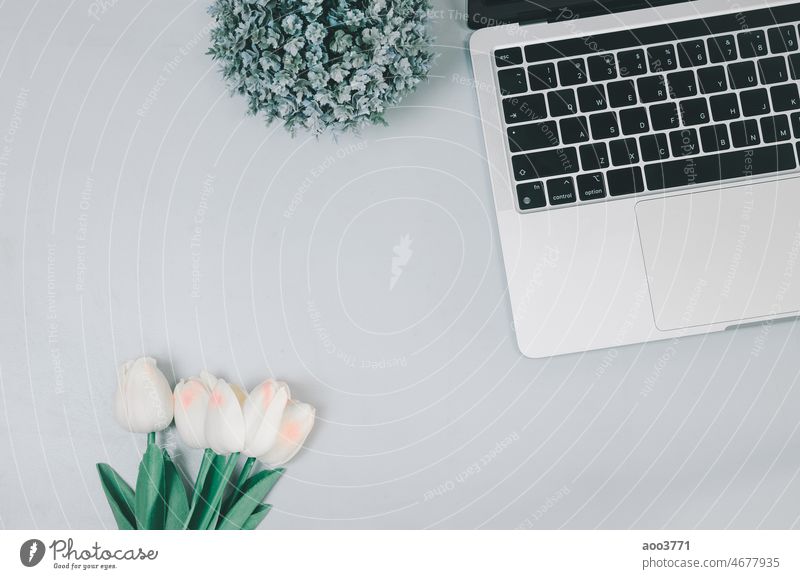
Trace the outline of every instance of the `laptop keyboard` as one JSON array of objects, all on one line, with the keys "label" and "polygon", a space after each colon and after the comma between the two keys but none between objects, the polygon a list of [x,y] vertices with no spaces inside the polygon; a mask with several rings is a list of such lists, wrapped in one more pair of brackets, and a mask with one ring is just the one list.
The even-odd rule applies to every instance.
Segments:
[{"label": "laptop keyboard", "polygon": [[800,146],[800,48],[800,4],[771,8],[552,42],[500,48],[494,54],[519,208],[524,211],[591,202],[796,169]]}]

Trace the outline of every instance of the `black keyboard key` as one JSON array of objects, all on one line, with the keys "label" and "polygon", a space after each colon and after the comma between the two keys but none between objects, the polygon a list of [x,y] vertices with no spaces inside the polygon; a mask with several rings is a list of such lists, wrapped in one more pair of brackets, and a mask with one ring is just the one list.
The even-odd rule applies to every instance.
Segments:
[{"label": "black keyboard key", "polygon": [[774,86],[770,88],[771,101],[773,106],[774,111],[779,112],[800,109],[800,96],[798,92],[797,84],[792,83],[790,84]]},{"label": "black keyboard key", "polygon": [[751,31],[742,32],[737,35],[739,53],[741,58],[750,58],[763,56],[767,54],[767,45],[764,31],[760,30],[749,30]]},{"label": "black keyboard key", "polygon": [[604,143],[596,143],[588,145],[584,145],[579,148],[581,164],[581,166],[584,171],[607,168],[610,164],[607,147]]},{"label": "black keyboard key", "polygon": [[769,100],[768,92],[766,88],[758,88],[740,93],[740,97],[744,116],[755,116],[764,114],[768,114],[771,110]]},{"label": "black keyboard key", "polygon": [[593,139],[599,139],[614,138],[619,136],[619,129],[615,112],[602,112],[590,116],[591,131]]},{"label": "black keyboard key", "polygon": [[524,183],[520,184],[516,186],[519,206],[521,210],[541,208],[546,206],[546,199],[544,186],[541,181]]},{"label": "black keyboard key", "polygon": [[768,36],[770,51],[775,54],[780,53],[791,52],[797,50],[798,42],[795,26],[790,25],[778,27],[768,29]]},{"label": "black keyboard key", "polygon": [[735,38],[731,35],[723,35],[708,39],[708,46],[710,62],[715,63],[725,62],[729,61],[736,60],[738,56],[735,43]]},{"label": "black keyboard key", "polygon": [[693,126],[710,122],[708,104],[705,98],[697,98],[685,100],[680,102],[681,115],[684,126]]},{"label": "black keyboard key", "polygon": [[731,123],[730,127],[732,142],[735,148],[750,147],[760,144],[760,139],[757,121],[750,119],[742,121],[738,121]]},{"label": "black keyboard key", "polygon": [[583,116],[579,117],[572,117],[561,119],[560,124],[561,137],[564,144],[572,144],[581,142],[585,142],[589,140],[589,131],[586,117]]},{"label": "black keyboard key", "polygon": [[773,143],[787,140],[791,138],[789,123],[789,118],[785,115],[779,115],[770,117],[764,117],[759,120],[764,143]]},{"label": "black keyboard key", "polygon": [[529,66],[527,69],[529,82],[531,91],[537,91],[551,89],[557,87],[555,66],[551,63],[545,63]]},{"label": "black keyboard key", "polygon": [[702,94],[706,94],[720,92],[727,90],[726,74],[724,66],[712,66],[704,68],[698,70],[698,83]]},{"label": "black keyboard key", "polygon": [[667,140],[666,136],[661,132],[656,134],[651,134],[640,137],[639,141],[641,156],[644,161],[654,161],[667,159],[669,155]]},{"label": "black keyboard key", "polygon": [[557,66],[559,79],[561,86],[570,86],[587,83],[586,65],[584,59],[575,59],[573,60],[566,60],[558,62]]},{"label": "black keyboard key", "polygon": [[526,180],[578,172],[577,150],[573,147],[562,148],[512,156],[512,166],[516,180]]},{"label": "black keyboard key", "polygon": [[575,94],[573,89],[564,89],[548,93],[547,97],[550,116],[555,117],[572,115],[577,112],[577,107],[575,99]]},{"label": "black keyboard key", "polygon": [[522,50],[518,47],[513,47],[511,48],[499,49],[495,51],[495,61],[497,67],[502,67],[522,64],[523,60]]},{"label": "black keyboard key", "polygon": [[652,128],[659,131],[677,128],[680,124],[678,111],[675,103],[670,102],[668,103],[658,104],[650,106],[650,115]]},{"label": "black keyboard key", "polygon": [[794,169],[796,165],[793,149],[789,143],[783,145],[741,150],[701,156],[685,160],[679,160],[650,164],[645,167],[645,176],[648,189],[653,191],[730,179]]},{"label": "black keyboard key", "polygon": [[617,77],[617,71],[615,57],[611,54],[589,56],[587,60],[590,79],[595,82],[611,80]]},{"label": "black keyboard key", "polygon": [[780,56],[758,59],[758,67],[762,84],[772,84],[782,82],[786,82],[788,79],[786,66],[784,57]]},{"label": "black keyboard key", "polygon": [[612,107],[625,107],[635,105],[637,102],[635,86],[633,80],[625,80],[610,83],[607,85],[609,101]]},{"label": "black keyboard key", "polygon": [[686,68],[707,65],[707,56],[704,40],[691,40],[689,41],[678,43],[678,51],[680,66]]},{"label": "black keyboard key", "polygon": [[511,97],[503,100],[503,110],[506,123],[509,124],[545,119],[547,115],[544,96],[538,93]]},{"label": "black keyboard key", "polygon": [[728,72],[731,88],[736,89],[741,89],[756,86],[758,78],[756,74],[754,62],[748,61],[746,62],[739,62],[728,65]]},{"label": "black keyboard key", "polygon": [[604,85],[597,84],[578,88],[577,91],[578,101],[581,112],[593,112],[605,109],[608,106],[606,96]]},{"label": "black keyboard key", "polygon": [[610,149],[612,164],[616,166],[635,164],[639,162],[639,157],[636,138],[628,138],[612,141],[610,143]]},{"label": "black keyboard key", "polygon": [[647,48],[647,55],[651,72],[662,72],[677,69],[677,64],[674,47],[668,44],[666,45],[655,46]]},{"label": "black keyboard key", "polygon": [[667,75],[670,95],[674,98],[682,98],[697,95],[697,85],[695,79],[695,73],[691,70],[687,70],[671,73]]},{"label": "black keyboard key", "polygon": [[800,53],[795,53],[790,55],[789,56],[789,71],[793,80],[797,80],[800,79]]},{"label": "black keyboard key", "polygon": [[547,121],[540,123],[534,123],[523,125],[517,125],[507,129],[510,148],[512,153],[539,149],[550,148],[560,145],[555,121]]},{"label": "black keyboard key", "polygon": [[605,185],[602,173],[590,173],[577,176],[577,187],[580,200],[587,201],[602,198],[606,196]]},{"label": "black keyboard key", "polygon": [[651,103],[666,100],[668,95],[664,76],[658,75],[644,77],[637,79],[638,90],[640,99],[642,103]]},{"label": "black keyboard key", "polygon": [[622,77],[643,75],[647,73],[647,69],[644,51],[637,48],[637,50],[623,51],[618,53],[617,58],[619,73]]},{"label": "black keyboard key", "polygon": [[735,93],[729,93],[721,95],[717,95],[710,97],[710,105],[712,116],[714,121],[721,121],[730,120],[738,118],[741,114],[738,99]]},{"label": "black keyboard key", "polygon": [[643,133],[649,131],[649,125],[647,111],[645,107],[636,107],[638,108],[624,109],[619,112],[619,117],[622,133],[626,135],[637,134]]},{"label": "black keyboard key", "polygon": [[693,129],[685,129],[674,131],[669,134],[670,143],[672,154],[675,157],[694,155],[700,152],[697,131]]},{"label": "black keyboard key", "polygon": [[729,149],[731,145],[726,125],[721,124],[702,127],[700,130],[700,137],[702,146],[704,152],[715,152]]},{"label": "black keyboard key", "polygon": [[616,196],[637,193],[644,191],[644,183],[641,170],[638,166],[612,170],[606,172],[608,191],[611,196]]},{"label": "black keyboard key", "polygon": [[547,189],[550,205],[559,205],[576,202],[576,193],[572,177],[560,177],[562,178],[552,179],[547,181]]},{"label": "black keyboard key", "polygon": [[792,113],[790,119],[791,117],[791,121],[793,132],[793,136],[796,138],[800,138],[800,113]]},{"label": "black keyboard key", "polygon": [[528,88],[526,81],[526,76],[523,68],[514,68],[512,69],[505,69],[498,71],[499,88],[502,95],[509,95],[527,92]]}]

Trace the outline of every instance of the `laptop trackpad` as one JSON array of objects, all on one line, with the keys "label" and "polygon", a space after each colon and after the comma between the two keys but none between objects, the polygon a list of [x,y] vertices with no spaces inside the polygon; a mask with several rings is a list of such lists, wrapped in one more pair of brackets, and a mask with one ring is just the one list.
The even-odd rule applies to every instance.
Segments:
[{"label": "laptop trackpad", "polygon": [[636,215],[656,325],[661,331],[693,326],[735,322],[764,316],[795,315],[800,308],[800,179],[790,178],[757,185],[745,184],[724,189],[642,201],[636,204]]}]

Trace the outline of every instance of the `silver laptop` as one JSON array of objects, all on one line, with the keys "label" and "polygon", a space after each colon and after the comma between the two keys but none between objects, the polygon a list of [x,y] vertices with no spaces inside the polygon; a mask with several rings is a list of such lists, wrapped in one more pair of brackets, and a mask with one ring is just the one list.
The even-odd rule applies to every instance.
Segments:
[{"label": "silver laptop", "polygon": [[474,0],[470,2],[470,23],[475,28],[470,45],[500,235],[518,344],[524,355],[536,358],[724,330],[744,324],[795,318],[800,310],[800,110],[800,29],[800,3],[759,1],[738,4],[723,0],[654,3]]}]

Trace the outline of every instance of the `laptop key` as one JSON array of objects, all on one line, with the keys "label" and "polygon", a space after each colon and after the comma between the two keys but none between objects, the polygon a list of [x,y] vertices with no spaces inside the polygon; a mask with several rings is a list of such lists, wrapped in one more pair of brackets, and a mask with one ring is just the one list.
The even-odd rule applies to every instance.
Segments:
[{"label": "laptop key", "polygon": [[652,128],[659,131],[677,128],[679,125],[679,118],[677,107],[674,102],[652,105],[649,110],[650,114]]},{"label": "laptop key", "polygon": [[736,89],[740,89],[752,87],[757,84],[757,77],[754,63],[750,61],[739,62],[728,65],[728,75],[731,88]]},{"label": "laptop key", "polygon": [[639,138],[641,156],[644,161],[650,161],[663,160],[669,157],[668,145],[666,136],[662,133],[644,135]]},{"label": "laptop key", "polygon": [[605,185],[602,173],[592,173],[579,175],[576,180],[578,193],[580,200],[587,201],[606,197]]},{"label": "laptop key", "polygon": [[532,92],[556,88],[557,86],[555,67],[552,63],[546,63],[528,66],[527,70],[528,74],[528,81]]},{"label": "laptop key", "polygon": [[702,94],[707,94],[725,91],[727,87],[725,67],[721,66],[712,66],[698,69],[698,83]]},{"label": "laptop key", "polygon": [[576,193],[572,177],[563,177],[556,179],[547,180],[547,190],[549,201],[551,205],[560,205],[568,203],[572,203],[576,201]]},{"label": "laptop key", "polygon": [[639,155],[636,140],[635,138],[629,138],[612,141],[610,143],[610,149],[612,162],[615,166],[635,164],[639,162]]},{"label": "laptop key", "polygon": [[637,85],[640,99],[642,103],[648,103],[666,100],[668,95],[664,76],[660,75],[643,77],[637,79]]},{"label": "laptop key", "polygon": [[794,138],[800,138],[800,113],[792,113],[790,117],[793,133]]},{"label": "laptop key", "polygon": [[593,143],[595,144],[584,145],[579,148],[581,167],[585,171],[608,168],[609,164],[609,157],[607,148],[605,143]]},{"label": "laptop key", "polygon": [[633,80],[626,80],[609,83],[607,86],[610,105],[616,108],[629,106],[637,104],[636,92]]},{"label": "laptop key", "polygon": [[578,101],[581,112],[593,112],[605,109],[608,106],[606,96],[605,89],[602,84],[588,86],[577,88]]},{"label": "laptop key", "polygon": [[675,53],[675,49],[671,44],[656,46],[647,48],[647,55],[651,72],[662,72],[677,69],[677,63]]},{"label": "laptop key", "polygon": [[798,94],[798,88],[796,83],[774,86],[770,88],[770,93],[773,109],[777,112],[781,112],[791,110],[800,109],[800,94]]},{"label": "laptop key", "polygon": [[561,86],[570,86],[587,83],[586,65],[583,59],[568,60],[560,61],[557,66],[559,79]]},{"label": "laptop key", "polygon": [[782,82],[786,82],[788,79],[786,66],[784,57],[780,56],[775,56],[758,60],[760,79],[762,84],[772,84]]},{"label": "laptop key", "polygon": [[778,116],[764,117],[759,120],[764,143],[773,143],[787,140],[791,138],[789,123],[789,118],[785,115],[776,115]]},{"label": "laptop key", "polygon": [[794,153],[791,143],[781,145],[747,149],[700,156],[685,160],[677,160],[645,165],[645,176],[648,190],[653,191],[730,179],[794,169],[796,165]]},{"label": "laptop key", "polygon": [[708,39],[709,60],[713,63],[718,63],[736,60],[738,56],[734,37],[731,35],[723,35]]},{"label": "laptop key", "polygon": [[694,155],[700,152],[697,131],[693,129],[686,128],[681,130],[671,132],[669,135],[672,156],[677,157]]},{"label": "laptop key", "polygon": [[731,123],[730,128],[732,142],[735,148],[750,147],[760,144],[760,139],[757,122],[752,119],[742,120]]},{"label": "laptop key", "polygon": [[710,99],[710,105],[712,116],[714,121],[722,121],[736,119],[741,115],[738,99],[735,93],[712,96]]},{"label": "laptop key", "polygon": [[590,116],[591,131],[593,139],[602,139],[613,138],[619,136],[619,129],[615,112],[602,112]]},{"label": "laptop key", "polygon": [[718,124],[700,128],[700,136],[702,147],[705,152],[714,152],[729,149],[731,145],[728,133],[727,126],[723,124]]},{"label": "laptop key", "polygon": [[769,47],[771,52],[775,54],[789,52],[797,50],[798,44],[797,36],[794,25],[785,26],[770,28],[768,32]]},{"label": "laptop key", "polygon": [[498,78],[499,88],[502,95],[508,95],[527,92],[528,88],[524,69],[520,68],[514,68],[512,69],[505,69],[498,71]]},{"label": "laptop key", "polygon": [[767,89],[765,88],[758,88],[740,93],[740,97],[744,116],[755,116],[769,113],[771,111]]},{"label": "laptop key", "polygon": [[516,186],[519,206],[521,210],[541,208],[546,206],[545,188],[541,181],[536,181],[520,184]]},{"label": "laptop key", "polygon": [[547,117],[547,113],[544,96],[538,93],[511,97],[503,100],[503,108],[505,120],[507,124],[538,120],[542,120]]},{"label": "laptop key", "polygon": [[509,48],[501,49],[494,51],[496,67],[502,67],[522,64],[523,60],[522,50],[518,47],[513,47]]},{"label": "laptop key", "polygon": [[561,137],[564,144],[572,144],[581,142],[585,142],[589,140],[589,132],[587,119],[584,115],[579,117],[569,117],[560,120],[560,127]]},{"label": "laptop key", "polygon": [[708,105],[705,98],[696,98],[682,101],[679,103],[684,126],[691,126],[708,123],[710,121],[709,116]]},{"label": "laptop key", "polygon": [[557,126],[555,121],[548,121],[540,123],[534,123],[510,127],[507,131],[509,142],[511,153],[554,147],[560,144],[557,131]]},{"label": "laptop key", "polygon": [[789,71],[792,79],[796,80],[800,79],[800,53],[795,53],[790,55],[789,56]]},{"label": "laptop key", "polygon": [[572,115],[577,112],[577,107],[575,99],[575,94],[573,89],[564,89],[548,93],[547,97],[550,116],[555,117]]},{"label": "laptop key", "polygon": [[629,109],[622,109],[619,113],[620,122],[622,133],[626,135],[643,133],[649,131],[649,125],[647,111],[645,107],[638,107]]},{"label": "laptop key", "polygon": [[608,191],[611,196],[617,196],[638,193],[644,191],[644,183],[641,169],[637,166],[612,170],[606,172]]},{"label": "laptop key", "polygon": [[697,85],[695,79],[695,73],[691,70],[687,70],[671,73],[667,75],[670,95],[674,98],[682,98],[697,95]]},{"label": "laptop key", "polygon": [[577,150],[573,147],[556,149],[516,155],[512,157],[512,165],[515,179],[520,181],[578,172]]},{"label": "laptop key", "polygon": [[739,33],[737,37],[739,52],[741,58],[751,58],[763,56],[767,54],[767,45],[764,31],[760,30],[753,30]]},{"label": "laptop key", "polygon": [[617,59],[619,73],[621,77],[634,76],[642,75],[647,73],[647,69],[644,51],[640,49],[635,50],[618,52]]},{"label": "laptop key", "polygon": [[690,40],[692,41],[680,42],[678,45],[678,50],[679,60],[681,67],[686,68],[707,65],[707,56],[704,40]]},{"label": "laptop key", "polygon": [[587,60],[590,80],[597,82],[600,81],[611,80],[617,77],[617,73],[616,62],[612,54],[590,56]]}]

